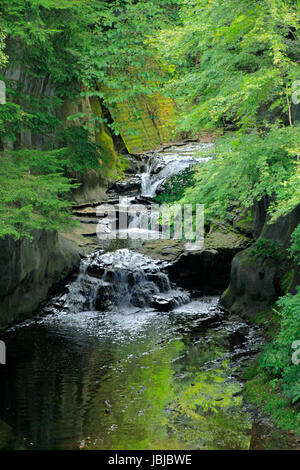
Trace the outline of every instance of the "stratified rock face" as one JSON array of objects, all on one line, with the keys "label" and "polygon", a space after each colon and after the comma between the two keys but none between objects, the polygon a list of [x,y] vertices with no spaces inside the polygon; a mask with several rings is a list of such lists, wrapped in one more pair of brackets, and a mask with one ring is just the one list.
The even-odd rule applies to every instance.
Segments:
[{"label": "stratified rock face", "polygon": [[[281,296],[286,294],[291,288],[299,272],[288,257],[287,249],[289,246],[291,234],[300,222],[300,206],[286,216],[279,218],[275,224],[264,224],[257,242],[251,247],[237,254],[233,259],[232,263],[229,288],[223,293],[222,303],[225,308],[231,312],[250,318],[269,307]],[[262,240],[272,244],[277,250],[273,257],[263,257],[255,250],[259,245]]]},{"label": "stratified rock face", "polygon": [[4,239],[0,239],[0,263],[1,267],[0,278],[0,330],[8,326],[13,322],[28,318],[37,307],[40,302],[46,300],[49,291],[52,286],[63,279],[79,261],[78,249],[73,243],[59,236],[56,232],[36,231],[33,242],[26,239],[15,241],[8,237]]},{"label": "stratified rock face", "polygon": [[[157,93],[154,97],[141,96],[132,98],[118,103],[116,107],[111,107],[110,112],[120,129],[120,133],[128,151],[131,153],[140,153],[148,150],[153,149],[162,144],[173,139],[172,119],[174,116],[175,108],[172,100]],[[134,134],[131,130],[134,129]]]}]

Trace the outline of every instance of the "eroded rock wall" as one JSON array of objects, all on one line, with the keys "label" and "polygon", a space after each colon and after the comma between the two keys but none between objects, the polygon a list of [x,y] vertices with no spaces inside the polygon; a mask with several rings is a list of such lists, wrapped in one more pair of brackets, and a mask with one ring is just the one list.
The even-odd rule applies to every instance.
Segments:
[{"label": "eroded rock wall", "polygon": [[7,327],[14,322],[30,317],[39,304],[46,299],[51,288],[57,283],[63,280],[80,260],[77,246],[73,243],[57,234],[58,232],[36,231],[33,240],[24,239],[16,241],[9,237],[0,240],[0,330]]},{"label": "eroded rock wall", "polygon": [[[281,296],[292,290],[299,280],[299,269],[290,258],[287,250],[290,245],[290,238],[292,233],[300,222],[300,207],[298,207],[285,217],[281,217],[273,224],[267,224],[266,211],[261,210],[263,207],[261,202],[254,212],[256,219],[256,228],[257,240],[253,245],[237,254],[233,259],[231,267],[230,284],[228,288],[223,295],[222,300],[223,306],[228,310],[233,313],[242,315],[248,318],[252,318],[258,313],[267,309]],[[263,249],[257,249],[261,244],[262,239],[265,244],[274,247],[274,253],[270,256],[264,256]],[[262,225],[263,218],[265,220]]]}]

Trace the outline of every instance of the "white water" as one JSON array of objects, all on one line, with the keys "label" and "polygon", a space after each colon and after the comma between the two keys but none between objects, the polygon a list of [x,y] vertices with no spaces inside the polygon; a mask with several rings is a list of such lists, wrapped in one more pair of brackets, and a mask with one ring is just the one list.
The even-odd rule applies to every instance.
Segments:
[{"label": "white water", "polygon": [[141,175],[142,181],[142,196],[147,197],[154,197],[159,186],[168,178],[199,162],[207,162],[211,157],[202,154],[213,148],[213,143],[197,143],[186,145],[181,147],[177,146],[173,146],[166,151],[160,153],[156,153],[148,160],[147,167],[147,171]]}]

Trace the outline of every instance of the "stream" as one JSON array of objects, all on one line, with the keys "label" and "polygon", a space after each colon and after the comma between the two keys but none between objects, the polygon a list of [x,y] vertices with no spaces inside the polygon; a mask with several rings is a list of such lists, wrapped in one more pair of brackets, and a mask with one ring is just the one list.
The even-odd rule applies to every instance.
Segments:
[{"label": "stream", "polygon": [[[219,297],[182,289],[170,281],[168,274],[168,262],[154,259],[133,249],[131,240],[123,241],[122,247],[105,246],[82,259],[79,272],[70,279],[63,289],[45,304],[34,318],[12,327],[0,336],[7,346],[7,366],[0,368],[0,449],[98,449],[121,450],[232,449],[289,449],[288,437],[273,427],[261,412],[243,401],[241,373],[263,344],[263,339],[258,329],[236,316],[230,317],[219,307]],[[203,151],[211,148],[211,144],[191,143],[180,147],[174,146],[162,152],[152,154],[145,172],[140,175],[140,182],[136,194],[128,194],[132,203],[140,197],[151,199],[160,185],[170,176],[200,161],[205,162],[209,157]]]}]

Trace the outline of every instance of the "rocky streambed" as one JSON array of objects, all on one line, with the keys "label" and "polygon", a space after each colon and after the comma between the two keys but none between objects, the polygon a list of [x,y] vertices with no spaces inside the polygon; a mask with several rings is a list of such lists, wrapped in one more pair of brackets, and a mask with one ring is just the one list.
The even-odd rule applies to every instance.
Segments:
[{"label": "rocky streambed", "polygon": [[[82,258],[79,270],[60,291],[41,308],[35,318],[11,328],[1,335],[7,346],[7,367],[1,368],[0,409],[0,448],[33,449],[220,449],[288,448],[292,446],[289,436],[274,429],[257,410],[243,402],[241,373],[263,344],[263,339],[258,329],[238,316],[228,314],[220,307],[219,293],[226,281],[232,255],[250,242],[246,234],[227,232],[223,227],[215,227],[207,235],[207,244],[195,253],[188,252],[180,240],[140,240],[133,237],[112,240]],[[130,203],[149,200],[154,185],[156,190],[163,181],[162,174],[169,176],[168,165],[172,164],[173,172],[200,159],[203,146],[193,146],[173,150],[165,156],[161,155],[148,166],[147,178],[141,173],[140,183],[128,191],[122,187]],[[95,205],[75,208],[75,215],[88,229],[84,236],[97,246],[97,227],[108,228],[105,211],[100,217]],[[121,189],[113,186],[107,202],[113,202]],[[141,194],[141,187],[149,189]]]}]

